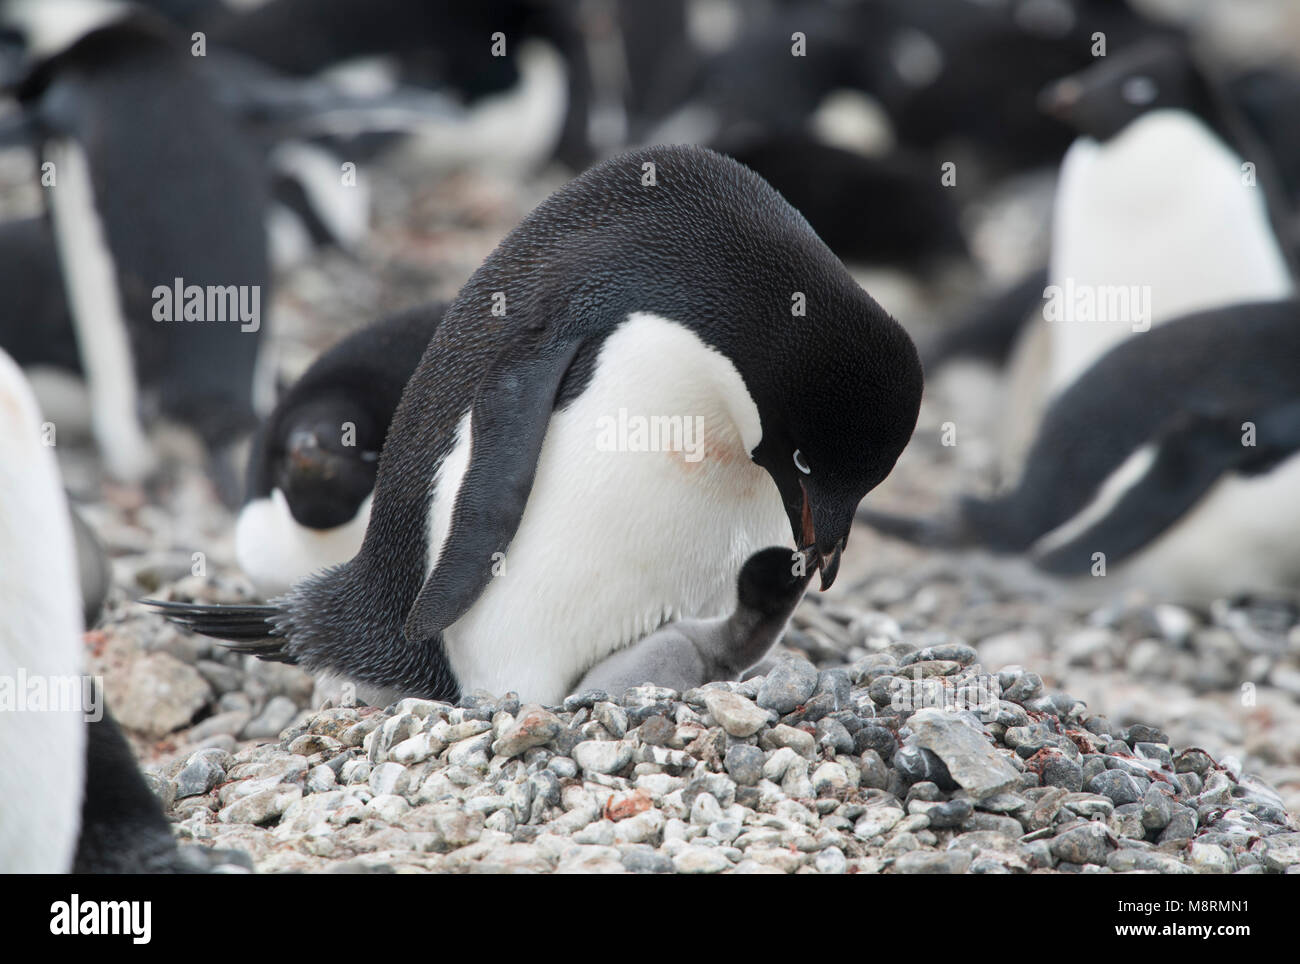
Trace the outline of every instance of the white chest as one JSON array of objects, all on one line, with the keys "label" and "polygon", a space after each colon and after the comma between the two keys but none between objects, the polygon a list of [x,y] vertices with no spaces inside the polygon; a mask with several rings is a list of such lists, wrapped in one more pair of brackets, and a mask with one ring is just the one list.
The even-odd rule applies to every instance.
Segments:
[{"label": "white chest", "polygon": [[509,175],[529,170],[544,162],[559,140],[568,104],[566,69],[560,53],[547,42],[528,39],[519,50],[519,82],[508,90],[482,98],[453,119],[430,120],[418,125],[419,141],[409,147],[420,163],[442,169],[468,164]]},{"label": "white chest", "polygon": [[[1181,315],[1234,302],[1287,297],[1295,287],[1270,226],[1263,188],[1251,182],[1239,159],[1210,129],[1184,111],[1156,111],[1144,116],[1104,145],[1083,137],[1070,148],[1062,165],[1054,221],[1050,272],[1052,283],[1094,298],[1094,315],[1050,322],[1052,341],[1051,387],[1054,391],[1069,383],[1113,345],[1137,332]],[[1122,317],[1108,318],[1105,306],[1130,305]]]},{"label": "white chest", "polygon": [[[789,527],[774,481],[748,457],[761,436],[757,412],[734,366],[684,327],[653,315],[634,315],[606,341],[586,391],[551,419],[519,530],[482,597],[443,636],[452,667],[465,690],[517,691],[523,699],[558,702],[583,673],[602,658],[675,618],[723,615],[735,605],[735,578],[746,557],[761,547],[791,542]],[[466,421],[458,445],[437,483],[431,513],[432,561],[448,532],[453,493],[464,473],[470,442]]]},{"label": "white chest", "polygon": [[42,446],[40,418],[34,400],[9,356],[0,351],[0,872],[63,873],[70,868],[80,820],[85,729],[79,700],[69,707],[63,697],[81,695],[82,652],[79,591],[68,512],[52,448]]},{"label": "white chest", "polygon": [[348,561],[360,550],[369,518],[372,495],[365,498],[353,519],[339,526],[325,530],[317,530],[301,525],[293,517],[283,492],[276,487],[269,497],[252,500],[241,509],[235,531],[236,558],[241,568],[263,593],[270,595],[286,592],[294,583],[320,569]]}]

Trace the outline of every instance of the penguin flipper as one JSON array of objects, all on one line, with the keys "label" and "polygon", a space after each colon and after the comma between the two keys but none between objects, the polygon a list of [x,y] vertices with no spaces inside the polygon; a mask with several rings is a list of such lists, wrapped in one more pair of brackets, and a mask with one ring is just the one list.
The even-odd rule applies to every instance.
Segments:
[{"label": "penguin flipper", "polygon": [[1242,444],[1242,425],[1250,416],[1200,413],[1187,413],[1158,440],[1158,449],[1149,468],[1101,519],[1064,544],[1054,547],[1035,558],[1039,568],[1062,575],[1078,575],[1090,570],[1095,552],[1104,552],[1109,563],[1122,561],[1155,540],[1187,513],[1221,477],[1233,471],[1248,476],[1265,471],[1300,450],[1300,400],[1276,408],[1255,420],[1257,445]]},{"label": "penguin flipper", "polygon": [[922,352],[923,367],[929,373],[953,359],[966,358],[998,364],[1005,363],[1021,330],[1037,308],[1041,308],[1044,290],[1049,282],[1047,266],[1040,266],[1025,275],[1010,287],[980,303],[937,337]]},{"label": "penguin flipper", "polygon": [[450,529],[437,561],[407,615],[403,633],[413,644],[428,640],[467,612],[488,585],[499,553],[504,553],[515,535],[530,493],[542,445],[562,383],[583,342],[577,338],[544,343],[545,333],[540,328],[500,352],[478,385],[472,408],[472,443],[470,463],[456,497]]},{"label": "penguin flipper", "polygon": [[219,605],[188,603],[144,599],[139,603],[158,613],[174,624],[221,641],[230,651],[254,655],[263,660],[278,662],[297,663],[297,659],[285,650],[286,639],[275,634],[275,621],[284,614],[279,607],[272,605]]}]

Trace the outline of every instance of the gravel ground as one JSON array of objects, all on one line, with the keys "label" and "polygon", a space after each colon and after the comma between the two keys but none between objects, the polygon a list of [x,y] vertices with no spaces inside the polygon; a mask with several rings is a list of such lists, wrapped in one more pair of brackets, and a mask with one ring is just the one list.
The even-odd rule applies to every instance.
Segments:
[{"label": "gravel ground", "polygon": [[[87,636],[91,662],[183,841],[244,852],[228,865],[270,871],[352,870],[734,872],[1116,871],[1275,872],[1300,864],[1300,734],[1300,627],[1293,602],[1262,600],[1197,609],[1115,588],[1059,586],[1010,563],[981,556],[935,554],[858,531],[833,591],[806,599],[765,677],[678,694],[649,688],[572,699],[565,707],[520,706],[512,697],[469,699],[460,706],[409,700],[388,709],[339,706],[316,710],[311,678],[294,668],[233,656],[205,638],[186,635],[133,605],[142,595],[236,602],[252,594],[233,562],[233,517],[218,501],[193,440],[177,429],[156,431],[166,468],[146,489],[107,482],[88,442],[61,425],[58,450],[69,491],[112,555],[116,582],[104,618]],[[395,156],[370,172],[376,207],[372,238],[355,254],[324,253],[279,280],[272,321],[281,373],[291,379],[340,335],[389,311],[454,292],[507,229],[562,179],[553,174],[523,184],[480,171],[430,181],[415,163]],[[932,381],[914,442],[873,501],[878,508],[937,512],[958,491],[986,491],[994,477],[997,389],[988,379],[956,372]],[[921,338],[951,306],[898,279],[865,274],[868,289]],[[0,155],[0,206],[9,214],[32,209],[24,166],[10,154]],[[894,697],[917,692],[985,699],[972,711],[913,710]],[[1012,273],[997,252],[998,217],[987,217],[979,245],[985,264],[1003,278]],[[1017,207],[1002,232],[1003,249],[1030,234]],[[960,413],[960,444],[944,448],[938,427]],[[1042,184],[1012,199],[1042,216]]]}]

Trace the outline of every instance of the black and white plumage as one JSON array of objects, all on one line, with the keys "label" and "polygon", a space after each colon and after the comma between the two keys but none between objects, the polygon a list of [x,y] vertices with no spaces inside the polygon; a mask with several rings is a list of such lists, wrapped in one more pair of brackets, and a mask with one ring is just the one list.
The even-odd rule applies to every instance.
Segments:
[{"label": "black and white plumage", "polygon": [[[109,470],[119,477],[136,480],[149,472],[154,462],[141,415],[156,412],[193,427],[214,450],[252,426],[254,369],[271,297],[264,219],[267,205],[267,176],[262,158],[213,98],[189,51],[188,41],[143,16],[109,21],[53,51],[45,50],[16,91],[53,180],[45,193],[81,363],[91,395],[93,428]],[[203,320],[186,320],[182,304],[171,304],[173,321],[158,321],[159,291],[202,289]]]},{"label": "black and white plumage", "polygon": [[242,569],[263,592],[279,593],[316,570],[348,561],[360,547],[368,519],[380,451],[403,391],[447,306],[436,303],[399,313],[349,335],[319,357],[280,400],[255,437],[249,467],[247,495],[236,526],[236,555]]},{"label": "black and white plumage", "polygon": [[1080,133],[1063,160],[1055,203],[1049,283],[1062,291],[1144,289],[1148,311],[1119,318],[1066,319],[1049,323],[1051,341],[1049,391],[1059,391],[1117,341],[1182,314],[1244,301],[1289,298],[1295,289],[1290,252],[1278,233],[1277,211],[1284,204],[1268,157],[1221,88],[1221,83],[1193,58],[1185,43],[1166,39],[1141,43],[1054,85],[1044,93],[1044,105]]},{"label": "black and white plumage", "polygon": [[761,661],[780,639],[814,572],[801,552],[772,546],[749,557],[738,576],[736,609],[724,618],[683,620],[671,623],[624,649],[618,651],[588,672],[573,692],[599,690],[615,696],[632,686],[650,683],[683,692],[714,681],[739,679],[743,672]]},{"label": "black and white plumage", "polygon": [[[923,378],[908,335],[859,287],[787,202],[745,167],[702,148],[664,147],[624,155],[590,169],[539,206],[482,265],[447,312],[400,403],[382,455],[366,541],[354,560],[303,581],[267,608],[162,605],[179,621],[269,655],[407,693],[444,697],[479,688],[555,702],[595,663],[674,619],[720,616],[734,609],[736,573],[753,551],[791,538],[814,549],[824,588],[833,580],[857,503],[891,471],[915,424]],[[624,415],[673,417],[700,428],[698,459],[685,444],[658,451],[600,434]]]},{"label": "black and white plumage", "polygon": [[1287,301],[1235,305],[1176,319],[1113,348],[1057,398],[1047,412],[1016,487],[992,499],[964,499],[947,521],[906,519],[863,510],[859,515],[878,530],[939,546],[981,546],[1001,552],[1026,553],[1044,570],[1069,577],[1092,574],[1102,552],[1107,574],[1194,601],[1241,592],[1289,592],[1300,582],[1300,544],[1295,525],[1300,513],[1300,302]]},{"label": "black and white plumage", "polygon": [[181,869],[174,841],[157,801],[142,779],[123,736],[98,700],[85,688],[80,589],[72,523],[52,448],[44,444],[43,422],[35,398],[15,361],[0,351],[0,574],[0,668],[13,700],[22,702],[38,691],[45,694],[45,705],[7,705],[0,715],[0,872],[59,873],[70,871],[112,873]]}]

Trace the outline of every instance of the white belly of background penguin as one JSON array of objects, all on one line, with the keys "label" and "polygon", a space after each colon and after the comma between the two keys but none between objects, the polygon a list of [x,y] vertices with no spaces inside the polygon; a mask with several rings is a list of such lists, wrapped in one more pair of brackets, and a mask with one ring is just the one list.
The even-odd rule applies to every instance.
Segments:
[{"label": "white belly of background penguin", "polygon": [[361,545],[369,518],[371,498],[367,496],[351,520],[339,526],[318,530],[301,525],[293,519],[285,494],[278,487],[269,496],[250,501],[241,509],[235,529],[236,559],[240,567],[261,591],[271,593],[283,592],[298,580],[322,568],[343,563],[350,559]]},{"label": "white belly of background penguin", "polygon": [[1288,300],[1235,305],[1174,319],[1140,337],[1117,345],[1058,397],[1048,410],[1016,487],[992,499],[963,498],[953,518],[927,523],[864,512],[863,517],[881,530],[937,545],[978,545],[1002,551],[1027,553],[1045,571],[1075,578],[1074,589],[1112,593],[1115,581],[1195,604],[1243,593],[1292,593],[1300,578],[1300,393],[1300,302]]},{"label": "white belly of background penguin", "polygon": [[281,398],[257,432],[250,455],[244,505],[238,517],[235,534],[236,559],[262,593],[278,594],[317,570],[349,561],[360,549],[369,520],[379,453],[404,389],[447,306],[436,302],[396,313],[355,331],[319,356]]},{"label": "white belly of background penguin", "polygon": [[[234,642],[232,648],[409,695],[448,700],[477,687],[555,703],[595,663],[672,619],[720,616],[734,606],[736,577],[746,557],[788,535],[830,586],[858,504],[889,472],[914,429],[923,381],[915,349],[905,332],[861,289],[796,211],[752,171],[704,148],[664,147],[626,154],[595,166],[541,203],[480,267],[448,310],[402,395],[381,453],[366,541],[352,561],[307,578],[269,606],[153,605],[179,624]],[[684,443],[643,452],[632,420],[676,420]]]},{"label": "white belly of background penguin", "polygon": [[1182,111],[1163,110],[1143,115],[1105,145],[1084,137],[1074,143],[1062,164],[1053,238],[1051,283],[1101,295],[1109,287],[1131,291],[1130,310],[1121,318],[1089,317],[1052,322],[1052,392],[1067,386],[1118,341],[1184,314],[1236,302],[1285,298],[1295,287],[1270,225],[1262,190],[1243,183],[1242,161],[1193,115]]}]

